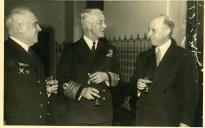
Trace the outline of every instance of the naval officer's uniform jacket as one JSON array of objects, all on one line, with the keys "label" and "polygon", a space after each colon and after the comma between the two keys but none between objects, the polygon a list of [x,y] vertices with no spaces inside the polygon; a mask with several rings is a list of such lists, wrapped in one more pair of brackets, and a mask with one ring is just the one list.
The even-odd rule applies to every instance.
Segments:
[{"label": "naval officer's uniform jacket", "polygon": [[[77,125],[85,125],[100,124],[108,122],[112,122],[113,113],[112,102],[112,98],[110,89],[118,84],[119,78],[119,65],[114,47],[107,42],[103,40],[98,40],[98,44],[95,52],[95,56],[93,57],[90,49],[82,37],[80,40],[72,44],[69,44],[65,47],[61,57],[57,72],[60,84],[61,86],[62,84],[61,93],[64,97],[64,101],[63,105],[59,106],[60,112],[61,112],[60,116],[64,114],[61,120],[64,124]],[[101,98],[100,99],[101,106],[94,106],[95,102],[94,100],[88,100],[82,97],[80,98],[81,93],[83,88],[90,86],[96,88],[100,91]],[[88,85],[89,76],[88,78],[88,73],[91,74],[98,71],[101,72],[107,72],[109,79],[108,83],[103,82],[97,85],[92,83]],[[52,107],[56,110],[58,107]]]},{"label": "naval officer's uniform jacket", "polygon": [[13,40],[9,38],[5,43],[4,68],[4,120],[5,124],[12,125],[42,125],[46,124],[49,113],[47,113],[47,102],[48,104],[47,98],[45,81],[45,77],[43,68],[37,57],[33,53],[29,53]]}]

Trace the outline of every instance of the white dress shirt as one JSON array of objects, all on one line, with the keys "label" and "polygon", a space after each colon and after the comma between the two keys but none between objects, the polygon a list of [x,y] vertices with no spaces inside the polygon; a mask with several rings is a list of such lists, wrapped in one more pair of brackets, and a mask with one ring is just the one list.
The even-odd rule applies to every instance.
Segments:
[{"label": "white dress shirt", "polygon": [[155,52],[157,52],[159,48],[161,55],[160,58],[161,56],[160,61],[161,61],[167,51],[171,44],[171,41],[170,38],[167,42],[155,48]]},{"label": "white dress shirt", "polygon": [[94,41],[90,40],[89,38],[84,35],[83,37],[86,43],[90,49],[92,49],[93,43],[93,42],[97,43],[95,45],[95,50],[97,48],[98,40]]}]

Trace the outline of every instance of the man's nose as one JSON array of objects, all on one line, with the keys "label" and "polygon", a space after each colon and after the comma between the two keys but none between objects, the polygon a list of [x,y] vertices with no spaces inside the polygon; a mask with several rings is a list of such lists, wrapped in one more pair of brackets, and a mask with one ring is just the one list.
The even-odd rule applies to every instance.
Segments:
[{"label": "man's nose", "polygon": [[103,23],[103,27],[106,28],[107,28],[107,27],[106,23]]},{"label": "man's nose", "polygon": [[41,25],[37,25],[37,28],[39,32],[42,31],[41,27],[39,26]]}]

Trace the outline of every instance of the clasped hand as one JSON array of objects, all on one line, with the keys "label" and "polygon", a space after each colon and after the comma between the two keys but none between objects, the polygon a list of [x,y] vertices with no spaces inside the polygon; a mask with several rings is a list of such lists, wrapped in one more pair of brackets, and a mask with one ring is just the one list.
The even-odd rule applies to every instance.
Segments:
[{"label": "clasped hand", "polygon": [[56,80],[46,80],[46,85],[47,93],[49,93],[49,94],[53,93],[57,94],[58,86],[58,80],[54,79]]},{"label": "clasped hand", "polygon": [[[96,72],[92,74],[90,74],[88,73],[89,78],[88,83],[88,84],[93,83],[98,84],[102,82],[107,81],[109,79],[107,73],[103,72]],[[100,98],[99,92],[96,88],[92,87],[85,87],[82,91],[81,96],[82,96],[87,99],[90,100],[94,100],[96,98]]]},{"label": "clasped hand", "polygon": [[152,83],[153,82],[147,79],[138,79],[137,85],[137,89],[141,91],[145,89],[146,88],[148,83]]},{"label": "clasped hand", "polygon": [[107,73],[103,72],[96,72],[92,74],[90,74],[88,73],[89,78],[88,83],[89,85],[92,81],[92,83],[98,84],[102,82],[107,81],[109,79]]}]

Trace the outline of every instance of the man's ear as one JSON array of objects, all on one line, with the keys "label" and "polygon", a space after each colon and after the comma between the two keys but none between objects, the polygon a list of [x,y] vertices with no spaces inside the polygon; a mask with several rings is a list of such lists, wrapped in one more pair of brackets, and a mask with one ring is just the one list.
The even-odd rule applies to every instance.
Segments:
[{"label": "man's ear", "polygon": [[164,31],[164,35],[167,36],[169,36],[171,32],[170,28],[167,27]]},{"label": "man's ear", "polygon": [[23,32],[23,24],[19,22],[19,23],[16,24],[16,30],[19,32]]},{"label": "man's ear", "polygon": [[92,27],[92,26],[91,22],[87,22],[87,24],[86,25],[88,30],[90,31]]}]

